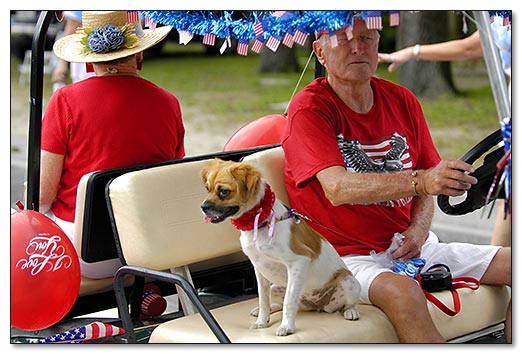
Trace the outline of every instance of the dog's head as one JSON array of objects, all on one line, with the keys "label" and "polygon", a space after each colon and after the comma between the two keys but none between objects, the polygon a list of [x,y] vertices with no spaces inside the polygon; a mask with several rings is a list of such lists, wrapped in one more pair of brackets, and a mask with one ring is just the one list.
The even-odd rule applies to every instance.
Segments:
[{"label": "dog's head", "polygon": [[205,220],[214,223],[219,223],[230,217],[236,218],[252,208],[259,202],[263,195],[262,180],[260,172],[253,166],[247,163],[227,161],[218,159],[214,159],[205,166],[201,171],[201,177],[208,192],[206,199],[202,203],[201,208],[205,216]]}]

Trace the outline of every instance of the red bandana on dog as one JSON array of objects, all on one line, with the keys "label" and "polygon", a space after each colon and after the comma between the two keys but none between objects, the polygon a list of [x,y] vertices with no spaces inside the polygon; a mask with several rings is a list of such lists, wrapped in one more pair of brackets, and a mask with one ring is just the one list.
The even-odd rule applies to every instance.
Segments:
[{"label": "red bandana on dog", "polygon": [[263,222],[268,218],[272,211],[273,206],[275,202],[275,194],[271,189],[268,183],[265,186],[265,193],[262,199],[255,207],[241,215],[241,216],[235,219],[231,219],[231,222],[235,228],[241,231],[248,231],[252,230],[257,227],[258,221]]}]

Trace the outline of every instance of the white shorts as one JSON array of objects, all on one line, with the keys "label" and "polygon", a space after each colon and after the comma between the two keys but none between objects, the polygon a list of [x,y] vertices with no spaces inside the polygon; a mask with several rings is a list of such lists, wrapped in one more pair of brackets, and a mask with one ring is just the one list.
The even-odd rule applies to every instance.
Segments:
[{"label": "white shorts", "polygon": [[[478,245],[467,243],[440,243],[438,237],[431,231],[428,238],[422,247],[420,258],[426,259],[426,263],[423,269],[427,269],[433,265],[439,263],[447,265],[451,271],[453,278],[464,276],[471,277],[480,280],[484,274],[493,258],[501,247],[499,246],[485,245]],[[374,279],[380,274],[384,272],[392,272],[392,270],[378,265],[370,255],[347,255],[342,258],[349,269],[355,276],[361,285],[361,294],[360,299],[361,303],[370,304],[369,295],[369,288]]]},{"label": "white shorts", "polygon": [[[85,262],[81,257],[79,257],[80,269],[81,275],[86,278],[99,279],[113,277],[117,270],[123,265],[118,258],[101,261],[97,262],[89,263]],[[55,216],[51,210],[45,214],[59,226],[69,238],[74,246],[74,241],[73,237],[74,233],[74,223],[66,221]]]}]

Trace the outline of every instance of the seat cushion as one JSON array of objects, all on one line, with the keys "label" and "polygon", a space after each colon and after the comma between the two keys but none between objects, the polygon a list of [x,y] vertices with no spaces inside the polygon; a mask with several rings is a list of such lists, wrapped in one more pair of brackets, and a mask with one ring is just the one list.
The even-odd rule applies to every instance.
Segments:
[{"label": "seat cushion", "polygon": [[[282,311],[271,315],[270,328],[253,330],[249,328],[255,320],[249,313],[251,309],[257,306],[257,298],[211,310],[213,315],[226,333],[232,343],[388,343],[399,342],[393,326],[384,313],[379,308],[369,305],[357,305],[361,318],[357,321],[346,321],[340,313],[299,312],[296,319],[296,334],[280,338],[274,334],[281,321]],[[481,286],[478,290],[458,289],[461,300],[462,308],[460,313],[452,318],[429,303],[429,310],[437,327],[445,339],[450,340],[477,331],[504,321],[508,302],[510,297],[506,287]],[[217,343],[217,339],[206,325],[200,315],[197,314],[169,321],[158,326],[153,332],[149,342],[154,343]],[[435,295],[447,304],[451,304],[451,294],[447,291]]]}]

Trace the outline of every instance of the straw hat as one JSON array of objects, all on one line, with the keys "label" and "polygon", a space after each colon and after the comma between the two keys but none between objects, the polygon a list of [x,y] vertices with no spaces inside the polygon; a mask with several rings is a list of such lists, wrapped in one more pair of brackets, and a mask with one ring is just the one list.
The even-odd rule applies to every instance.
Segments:
[{"label": "straw hat", "polygon": [[79,28],[74,34],[68,35],[56,41],[53,47],[54,53],[60,58],[70,62],[104,62],[132,55],[151,47],[165,38],[172,28],[171,26],[164,26],[156,28],[154,31],[148,30],[143,30],[139,22],[128,22],[127,17],[127,11],[82,11],[82,28]]}]

